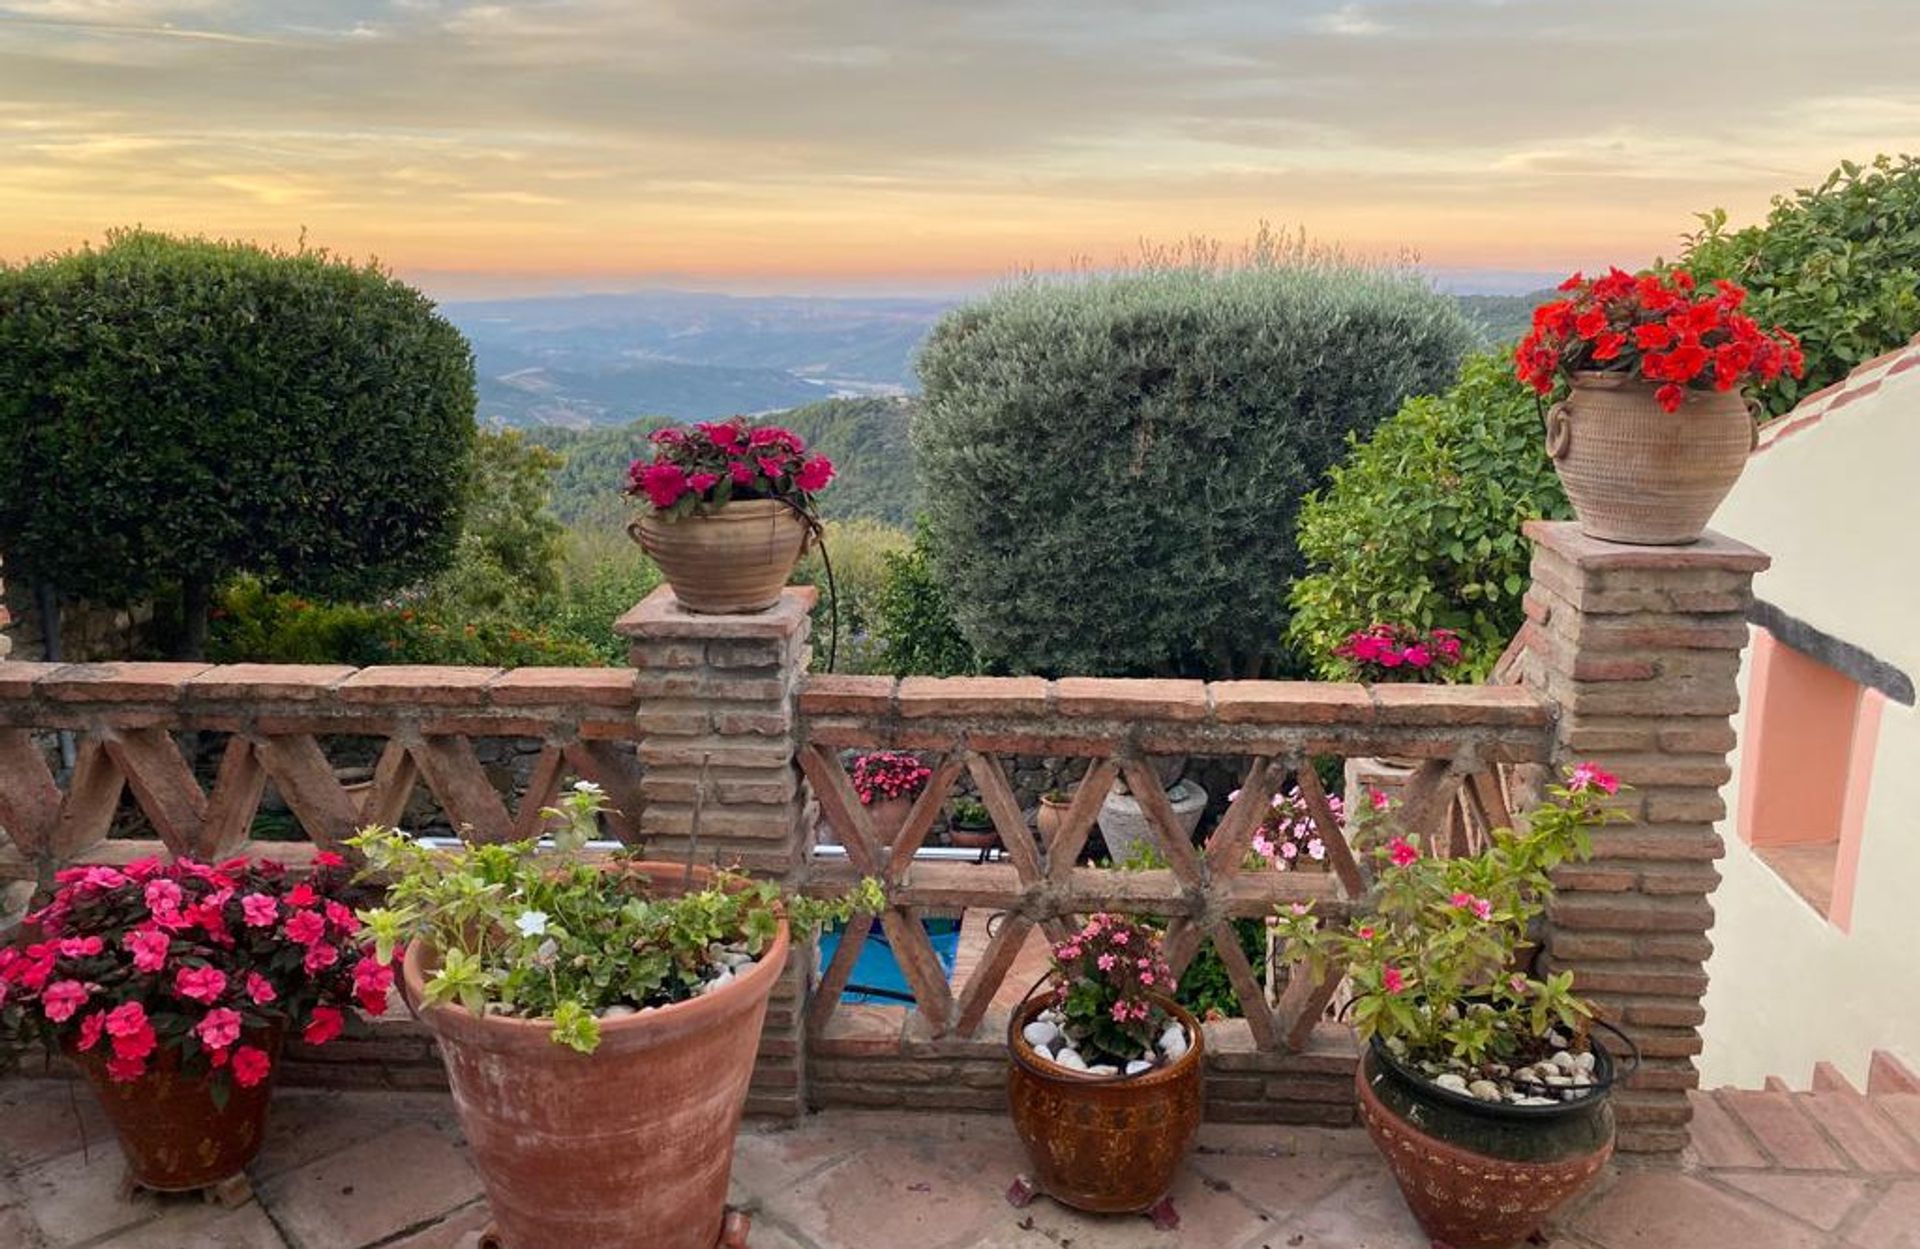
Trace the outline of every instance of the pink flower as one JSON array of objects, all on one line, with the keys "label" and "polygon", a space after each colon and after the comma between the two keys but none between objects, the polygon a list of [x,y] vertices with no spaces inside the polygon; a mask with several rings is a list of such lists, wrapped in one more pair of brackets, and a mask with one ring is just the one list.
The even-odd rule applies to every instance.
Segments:
[{"label": "pink flower", "polygon": [[1376,930],[1370,925],[1363,925],[1356,928],[1356,936],[1363,941],[1371,941],[1375,935]]},{"label": "pink flower", "polygon": [[233,1076],[241,1087],[253,1087],[265,1079],[270,1071],[271,1063],[266,1053],[256,1047],[243,1045],[234,1051],[232,1062]]},{"label": "pink flower", "polygon": [[1309,839],[1307,846],[1307,853],[1310,858],[1317,861],[1325,859],[1326,853],[1325,844],[1319,838]]},{"label": "pink flower", "polygon": [[41,1004],[48,1021],[60,1023],[69,1019],[84,1005],[91,993],[90,986],[79,981],[67,979],[51,983],[41,993]]},{"label": "pink flower", "polygon": [[226,988],[227,980],[226,974],[213,967],[182,966],[176,973],[174,990],[179,996],[210,1005],[219,998]]},{"label": "pink flower", "polygon": [[108,1012],[104,1021],[105,1032],[117,1039],[132,1036],[149,1025],[143,1007],[139,1002],[128,1002]]},{"label": "pink flower", "polygon": [[146,906],[156,916],[176,914],[184,896],[180,886],[170,879],[158,878],[147,882],[143,895]]},{"label": "pink flower", "polygon": [[1472,909],[1477,918],[1483,921],[1490,920],[1491,916],[1491,903],[1488,899],[1475,898],[1472,904]]},{"label": "pink flower", "polygon": [[303,1039],[307,1044],[318,1046],[326,1044],[341,1034],[344,1026],[344,1016],[340,1010],[326,1006],[315,1006],[303,1033]]},{"label": "pink flower", "polygon": [[805,460],[794,477],[794,484],[802,491],[811,493],[822,489],[830,483],[834,476],[834,468],[830,460],[822,455],[816,455]]},{"label": "pink flower", "polygon": [[245,922],[249,927],[268,927],[274,923],[278,915],[278,901],[270,895],[259,893],[244,895],[240,902]]},{"label": "pink flower", "polygon": [[343,934],[351,934],[358,931],[361,926],[359,919],[350,908],[336,901],[328,900],[323,908],[329,925],[336,931]]},{"label": "pink flower", "polygon": [[1292,860],[1298,856],[1299,850],[1297,843],[1290,840],[1280,843],[1278,848],[1280,855],[1287,860]]},{"label": "pink flower", "polygon": [[1455,891],[1450,898],[1450,904],[1458,909],[1468,907],[1473,900],[1473,894],[1462,891]]},{"label": "pink flower", "polygon": [[245,986],[248,997],[255,1005],[263,1005],[275,1001],[278,995],[272,983],[258,973],[250,971],[246,975]]},{"label": "pink flower", "polygon": [[1111,935],[1111,940],[1114,945],[1129,945],[1131,933],[1125,929],[1116,929]]},{"label": "pink flower", "polygon": [[1406,867],[1419,859],[1420,852],[1402,836],[1396,836],[1389,842],[1389,858],[1395,867]]},{"label": "pink flower", "polygon": [[101,1012],[95,1012],[82,1019],[77,1044],[79,1049],[84,1052],[91,1051],[98,1043],[104,1031],[106,1016]]},{"label": "pink flower", "polygon": [[339,950],[335,945],[322,941],[308,946],[303,961],[303,969],[311,975],[335,964],[340,958]]},{"label": "pink flower", "polygon": [[394,981],[394,973],[391,967],[383,964],[371,956],[364,956],[355,966],[353,974],[355,995],[362,1009],[371,1016],[384,1013],[389,992]]},{"label": "pink flower", "polygon": [[318,896],[309,884],[303,882],[290,891],[285,900],[289,907],[295,909],[309,908],[315,906],[318,901]]},{"label": "pink flower", "polygon": [[1117,957],[1110,952],[1100,954],[1096,961],[1100,971],[1111,971],[1117,963]]},{"label": "pink flower", "polygon": [[326,935],[326,921],[318,911],[304,910],[295,913],[287,919],[285,926],[285,934],[290,939],[304,945],[311,945],[324,939]]},{"label": "pink flower", "polygon": [[137,1080],[145,1074],[146,1060],[145,1055],[126,1057],[116,1055],[108,1060],[106,1067],[110,1079],[118,1083],[130,1083]]},{"label": "pink flower", "polygon": [[721,479],[717,474],[710,472],[698,472],[691,475],[688,480],[692,491],[703,496]]},{"label": "pink flower", "polygon": [[647,466],[639,475],[639,486],[654,507],[663,510],[672,506],[687,493],[689,485],[685,471],[679,465],[668,462],[656,462]]},{"label": "pink flower", "polygon": [[347,865],[346,859],[334,851],[322,850],[315,854],[313,862],[316,869],[333,869],[342,868]]},{"label": "pink flower", "polygon": [[76,959],[96,956],[103,952],[104,944],[99,936],[65,938],[58,942],[57,949],[62,958]]},{"label": "pink flower", "polygon": [[1382,973],[1382,985],[1389,994],[1399,994],[1405,987],[1406,982],[1404,975],[1397,967],[1386,967]]},{"label": "pink flower", "polygon": [[242,1020],[238,1012],[228,1008],[216,1008],[209,1011],[194,1028],[194,1033],[209,1050],[222,1050],[232,1045],[240,1036]]},{"label": "pink flower", "polygon": [[1599,791],[1607,795],[1617,794],[1620,783],[1617,777],[1607,772],[1593,762],[1582,762],[1572,770],[1567,788],[1571,792]]},{"label": "pink flower", "polygon": [[1369,801],[1373,810],[1378,811],[1385,811],[1390,805],[1390,799],[1384,791],[1372,787],[1368,792]]},{"label": "pink flower", "polygon": [[753,484],[755,476],[752,466],[741,460],[732,460],[728,466],[729,475],[736,487],[747,487]]},{"label": "pink flower", "polygon": [[[107,1013],[104,1025],[105,1032],[110,1037],[115,1057],[129,1062],[145,1059],[157,1045],[157,1035],[142,1006],[136,1002],[128,1002]],[[144,1067],[144,1062],[140,1062],[140,1068],[133,1073],[136,1077]]]}]

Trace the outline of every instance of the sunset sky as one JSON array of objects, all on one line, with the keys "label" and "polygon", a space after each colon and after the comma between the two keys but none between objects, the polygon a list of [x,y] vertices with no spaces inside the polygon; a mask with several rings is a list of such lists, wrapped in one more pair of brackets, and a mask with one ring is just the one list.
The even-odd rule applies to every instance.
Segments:
[{"label": "sunset sky", "polygon": [[383,261],[440,294],[661,284],[807,289],[956,284],[1081,257],[1108,260],[1143,238],[1244,237],[1263,219],[1365,252],[1411,247],[1437,269],[1559,270],[1670,253],[1694,211],[1722,204],[1744,221],[1841,160],[1917,147],[1920,130],[1920,27],[1913,0],[1188,0],[562,0],[474,5],[444,0],[0,0],[0,257],[16,259],[78,244],[122,223],[289,243],[298,238]]}]

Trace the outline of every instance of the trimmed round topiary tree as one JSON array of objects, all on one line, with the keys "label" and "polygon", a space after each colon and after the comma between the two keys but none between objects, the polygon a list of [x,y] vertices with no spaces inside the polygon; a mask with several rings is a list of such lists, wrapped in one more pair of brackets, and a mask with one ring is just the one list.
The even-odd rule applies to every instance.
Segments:
[{"label": "trimmed round topiary tree", "polygon": [[127,231],[110,235],[107,244],[0,269],[0,544],[12,574],[51,581],[63,595],[113,603],[176,590],[183,605],[178,653],[202,654],[211,588],[234,572],[253,572],[304,594],[368,598],[415,582],[447,565],[457,537],[474,431],[474,377],[470,348],[425,296],[370,264],[350,263],[313,250],[286,254],[250,245]]},{"label": "trimmed round topiary tree", "polygon": [[1293,538],[1298,503],[1345,450],[1348,434],[1366,431],[1409,396],[1445,388],[1473,336],[1457,306],[1409,271],[1296,252],[1278,256],[1260,251],[1244,264],[1166,264],[1067,281],[1028,280],[951,314],[936,327],[918,361],[926,399],[912,429],[941,578],[963,633],[987,664],[1019,672],[1130,675],[1254,676],[1300,671],[1284,650],[1288,591],[1302,564]]}]

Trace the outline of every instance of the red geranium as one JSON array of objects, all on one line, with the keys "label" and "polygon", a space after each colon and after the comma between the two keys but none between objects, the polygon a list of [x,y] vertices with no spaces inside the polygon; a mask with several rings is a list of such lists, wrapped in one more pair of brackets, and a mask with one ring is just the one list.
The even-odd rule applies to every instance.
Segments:
[{"label": "red geranium", "polygon": [[1634,374],[1659,385],[1655,395],[1666,412],[1678,411],[1689,388],[1733,391],[1755,381],[1770,382],[1787,372],[1797,378],[1804,375],[1804,358],[1798,338],[1784,329],[1765,330],[1738,310],[1747,298],[1743,288],[1722,279],[1703,292],[1687,271],[1633,275],[1616,268],[1597,280],[1576,274],[1559,288],[1567,297],[1536,308],[1531,332],[1516,349],[1516,375],[1542,395],[1551,393],[1560,378],[1591,371]]},{"label": "red geranium", "polygon": [[788,430],[771,426],[751,427],[743,416],[724,421],[665,427],[649,436],[654,448],[651,459],[636,459],[630,465],[625,493],[644,500],[655,511],[677,519],[691,511],[718,508],[735,499],[782,499],[810,513],[813,495],[832,482],[835,467],[825,455],[808,453],[804,439]]},{"label": "red geranium", "polygon": [[931,769],[915,755],[900,752],[878,751],[861,755],[855,760],[851,776],[854,788],[863,806],[890,799],[913,797],[922,791],[931,777]]},{"label": "red geranium", "polygon": [[275,1029],[300,1030],[309,1043],[321,1044],[342,1032],[353,1006],[372,1014],[383,1010],[393,974],[362,947],[348,895],[352,871],[338,855],[321,853],[309,880],[295,884],[276,862],[237,859],[215,865],[189,860],[142,860],[124,868],[86,867],[61,871],[50,905],[26,918],[26,942],[0,948],[0,1049],[16,1048],[35,1038],[48,1046],[104,1054],[110,1078],[129,1082],[145,1075],[159,1049],[177,1050],[183,1072],[251,1085],[265,1079],[273,1063],[265,1042]]},{"label": "red geranium", "polygon": [[1459,664],[1462,656],[1462,645],[1455,631],[1442,628],[1422,631],[1407,625],[1377,623],[1350,635],[1334,650],[1334,654],[1350,663],[1357,679],[1372,683],[1395,682],[1436,682],[1445,680],[1445,673]]}]

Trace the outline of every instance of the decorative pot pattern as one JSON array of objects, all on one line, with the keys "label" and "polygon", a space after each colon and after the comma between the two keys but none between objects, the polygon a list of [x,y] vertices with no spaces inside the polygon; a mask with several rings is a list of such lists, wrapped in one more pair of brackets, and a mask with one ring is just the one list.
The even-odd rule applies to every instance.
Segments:
[{"label": "decorative pot pattern", "polygon": [[[631,1249],[712,1249],[721,1238],[733,1148],[757,1052],[768,999],[789,954],[786,923],[761,958],[730,985],[708,995],[602,1022],[600,1049],[588,1056],[552,1042],[548,1021],[474,1015],[456,1006],[421,1006],[419,1014],[436,1035],[449,1074],[456,1111],[491,1204],[496,1242],[504,1249]],[[402,978],[410,1001],[420,1002],[430,955],[418,941],[407,952]],[[672,886],[683,878],[682,864],[635,863],[632,870]],[[696,868],[695,885],[704,885],[711,874]]]},{"label": "decorative pot pattern", "polygon": [[1624,374],[1582,373],[1576,377],[1569,397],[1549,411],[1546,443],[1582,531],[1594,538],[1637,545],[1681,545],[1695,542],[1742,472],[1757,435],[1752,414],[1740,393],[1688,390],[1682,408],[1669,415],[1654,400],[1656,385]]},{"label": "decorative pot pattern", "polygon": [[1049,1003],[1036,996],[1015,1012],[1007,1034],[1011,1064],[1008,1091],[1014,1125],[1032,1162],[1041,1191],[1074,1208],[1101,1213],[1144,1213],[1165,1197],[1191,1148],[1202,1116],[1204,1035],[1196,1018],[1169,1000],[1160,1001],[1187,1029],[1192,1042],[1187,1052],[1172,1064],[1126,1079],[1092,1076],[1063,1069],[1037,1056],[1021,1032]]},{"label": "decorative pot pattern", "polygon": [[133,1180],[141,1187],[158,1192],[183,1192],[209,1188],[242,1173],[261,1148],[283,1033],[276,1028],[250,1030],[242,1040],[266,1051],[274,1063],[267,1079],[249,1088],[233,1083],[224,1108],[215,1104],[206,1076],[188,1077],[180,1074],[178,1049],[168,1048],[155,1052],[147,1072],[134,1082],[111,1081],[106,1072],[106,1045],[86,1053],[71,1049],[67,1053],[88,1081],[115,1130]]},{"label": "decorative pot pattern", "polygon": [[1396,1096],[1389,1076],[1369,1051],[1355,1073],[1361,1117],[1420,1226],[1433,1243],[1455,1249],[1510,1249],[1538,1231],[1552,1215],[1593,1183],[1614,1151],[1611,1106],[1602,1099],[1594,1108],[1598,1121],[1558,1124],[1548,1121],[1507,1126],[1504,1153],[1526,1156],[1503,1157],[1462,1146],[1413,1124],[1412,1117],[1430,1118],[1431,1107]]},{"label": "decorative pot pattern", "polygon": [[667,523],[647,512],[628,526],[629,535],[657,562],[683,608],[700,614],[739,614],[763,611],[776,605],[809,536],[808,525],[793,508],[774,500],[733,501],[710,514],[695,514]]}]

